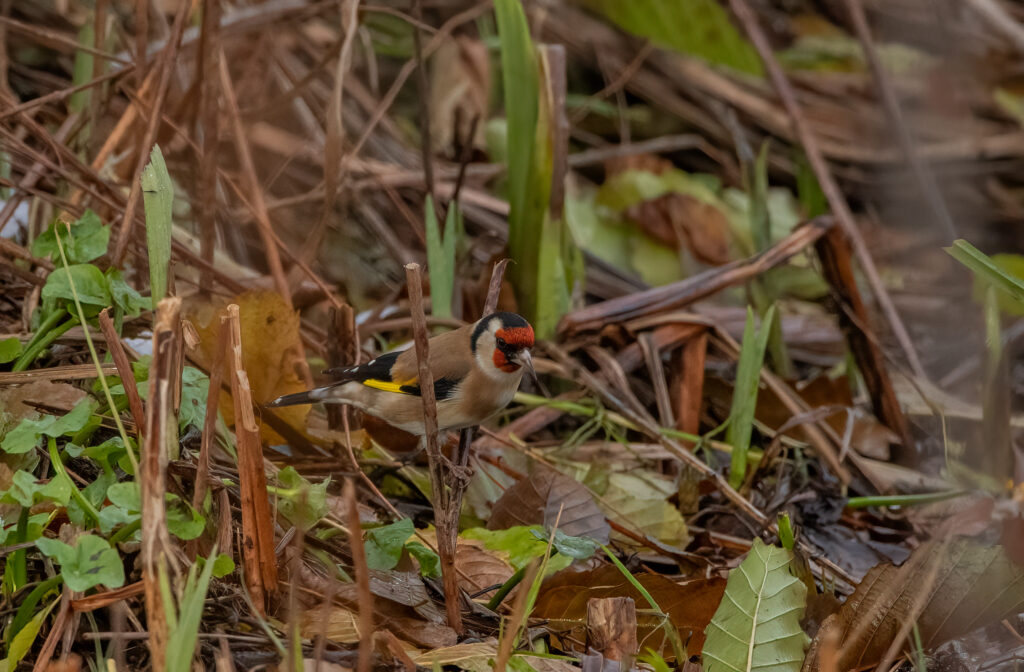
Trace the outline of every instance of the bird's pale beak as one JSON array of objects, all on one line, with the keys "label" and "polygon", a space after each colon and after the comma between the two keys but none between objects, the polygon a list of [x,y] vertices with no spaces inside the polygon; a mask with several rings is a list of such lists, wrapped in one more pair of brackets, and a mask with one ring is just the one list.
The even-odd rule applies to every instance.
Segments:
[{"label": "bird's pale beak", "polygon": [[539,389],[541,387],[540,382],[538,378],[533,365],[531,353],[528,349],[522,349],[517,356],[518,362],[528,371],[530,376]]}]

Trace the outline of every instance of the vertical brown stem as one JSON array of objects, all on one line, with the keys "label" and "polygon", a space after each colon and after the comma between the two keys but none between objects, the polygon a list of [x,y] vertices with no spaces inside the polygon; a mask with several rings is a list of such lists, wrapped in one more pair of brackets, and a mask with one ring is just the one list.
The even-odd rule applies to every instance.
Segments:
[{"label": "vertical brown stem", "polygon": [[419,264],[412,263],[405,265],[416,354],[418,364],[419,384],[424,414],[424,439],[429,466],[437,532],[438,546],[445,592],[446,609],[449,626],[458,633],[463,633],[458,584],[454,561],[458,530],[457,525],[458,511],[452,512],[453,503],[446,487],[450,470],[445,468],[438,444],[438,432],[433,374],[430,369],[428,335],[423,306],[422,282]]},{"label": "vertical brown stem", "polygon": [[170,446],[177,443],[177,423],[172,410],[171,380],[176,346],[174,342],[180,320],[181,299],[176,296],[159,301],[153,333],[153,359],[150,369],[144,448],[140,465],[140,479],[142,511],[141,532],[142,540],[141,551],[147,623],[150,636],[149,645],[154,671],[159,672],[166,668],[168,632],[163,596],[159,583],[160,572],[168,572],[171,544],[168,530],[165,504],[166,474]]},{"label": "vertical brown stem", "polygon": [[847,337],[849,345],[869,391],[876,416],[901,437],[903,454],[913,449],[913,439],[885,366],[884,357],[871,328],[871,320],[857,287],[852,264],[850,245],[842,229],[833,228],[815,244],[822,266],[823,273],[839,303],[839,324]]},{"label": "vertical brown stem", "polygon": [[698,434],[700,427],[700,413],[703,396],[703,390],[707,344],[707,330],[702,330],[697,334],[691,337],[672,355],[671,366],[675,383],[673,387],[676,429],[692,434]]},{"label": "vertical brown stem", "polygon": [[274,529],[268,497],[259,429],[254,416],[250,384],[242,361],[239,309],[235,303],[227,307],[226,321],[230,332],[230,343],[228,357],[230,381],[234,403],[242,519],[242,553],[247,585],[257,609],[266,609],[266,596],[277,588],[277,575],[273,533]]},{"label": "vertical brown stem", "polygon": [[145,424],[145,417],[142,402],[137,389],[133,372],[131,366],[107,309],[105,308],[98,316],[99,324],[111,355],[113,359],[129,402],[129,407],[138,432],[141,437]]},{"label": "vertical brown stem", "polygon": [[369,583],[369,574],[362,534],[362,530],[355,493],[355,487],[351,479],[346,479],[343,494],[346,504],[351,552],[356,582],[359,611],[359,633],[360,637],[357,666],[357,672],[370,672],[373,654],[373,632],[374,628],[373,607],[373,599]]},{"label": "vertical brown stem", "polygon": [[[209,488],[210,455],[215,438],[218,413],[218,404],[221,394],[221,387],[223,382],[224,360],[231,336],[228,325],[222,321],[209,372],[209,380],[206,406],[192,504],[196,510],[201,510]],[[187,544],[187,555],[194,560],[198,549],[198,539]],[[219,544],[221,551],[230,554],[230,547]]]},{"label": "vertical brown stem", "polygon": [[[200,232],[201,258],[209,264],[213,264],[216,241],[216,206],[217,150],[219,131],[218,97],[219,93],[219,62],[220,52],[219,41],[221,9],[219,0],[204,0],[201,36],[196,77],[201,82],[200,89],[199,118],[202,131],[202,138],[196,186],[198,203],[197,215]],[[204,269],[200,289],[205,292],[214,286],[213,277],[209,269]]]}]

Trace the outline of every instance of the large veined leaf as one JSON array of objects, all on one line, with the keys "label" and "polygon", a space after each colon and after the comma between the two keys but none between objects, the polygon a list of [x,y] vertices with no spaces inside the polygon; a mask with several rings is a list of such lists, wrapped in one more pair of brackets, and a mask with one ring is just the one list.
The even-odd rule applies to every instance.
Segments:
[{"label": "large veined leaf", "polygon": [[764,544],[756,538],[747,558],[730,573],[724,597],[706,630],[707,637],[703,651],[703,664],[705,672],[748,672],[755,669],[770,672],[799,672],[809,640],[799,624],[805,607],[806,586],[790,572],[792,551]]}]

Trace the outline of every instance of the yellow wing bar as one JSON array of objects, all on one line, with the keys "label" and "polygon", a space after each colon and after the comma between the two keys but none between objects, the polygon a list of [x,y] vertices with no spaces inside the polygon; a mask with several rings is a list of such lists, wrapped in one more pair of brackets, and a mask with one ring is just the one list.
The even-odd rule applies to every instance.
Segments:
[{"label": "yellow wing bar", "polygon": [[414,381],[408,381],[404,383],[387,381],[376,379],[366,379],[368,380],[361,381],[363,385],[384,391],[405,394],[409,394],[412,392],[401,389],[409,384]]}]

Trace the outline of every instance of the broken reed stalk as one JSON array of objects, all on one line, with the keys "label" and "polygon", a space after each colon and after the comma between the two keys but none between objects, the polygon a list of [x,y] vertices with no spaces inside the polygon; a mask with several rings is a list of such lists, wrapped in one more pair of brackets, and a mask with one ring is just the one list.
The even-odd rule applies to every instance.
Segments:
[{"label": "broken reed stalk", "polygon": [[177,422],[172,408],[174,359],[176,350],[175,335],[180,334],[181,298],[171,297],[158,302],[153,331],[153,358],[150,367],[148,401],[139,478],[141,494],[141,555],[149,647],[154,671],[161,672],[166,666],[169,629],[166,613],[174,605],[165,605],[159,582],[161,571],[168,575],[177,575],[177,568],[172,561],[165,500],[168,458],[171,446],[177,446]]},{"label": "broken reed stalk", "polygon": [[617,661],[620,669],[629,669],[639,648],[637,633],[638,626],[634,599],[627,597],[610,597],[606,598],[591,598],[587,604],[587,648],[599,652],[607,661]]},{"label": "broken reed stalk", "polygon": [[[674,382],[672,391],[675,425],[676,429],[691,434],[698,434],[700,427],[700,412],[702,403],[708,338],[707,329],[702,329],[672,353],[670,365]],[[689,449],[694,446],[684,443]]]},{"label": "broken reed stalk", "polygon": [[744,282],[787,261],[823,236],[834,224],[833,216],[825,215],[816,218],[799,227],[775,245],[754,256],[703,272],[681,281],[597,303],[567,314],[558,325],[558,333],[564,336],[571,336],[580,332],[598,330],[610,322],[624,321],[680,309],[724,289]]},{"label": "broken reed stalk", "polygon": [[141,436],[145,421],[145,417],[143,404],[138,392],[132,368],[116,330],[113,322],[108,313],[109,309],[103,308],[98,317],[99,326],[108,346],[108,351],[113,359],[129,402],[129,407],[138,432]]},{"label": "broken reed stalk", "polygon": [[880,277],[869,251],[860,234],[852,212],[828,165],[817,140],[803,113],[792,85],[775,56],[767,37],[746,0],[729,0],[731,9],[759,54],[768,76],[788,113],[797,136],[809,163],[832,212],[849,238],[866,279],[879,306],[889,322],[891,330],[902,348],[909,364],[915,375],[927,381],[927,376],[909,334],[892,301]]},{"label": "broken reed stalk", "polygon": [[350,478],[345,480],[343,488],[343,498],[347,511],[347,523],[349,530],[350,547],[357,591],[359,643],[357,665],[357,672],[370,672],[373,656],[374,615],[373,610],[373,597],[370,589],[369,574],[355,489],[354,482]]},{"label": "broken reed stalk", "polygon": [[230,304],[221,322],[226,323],[230,336],[227,362],[234,405],[242,520],[242,555],[246,584],[255,605],[265,615],[267,596],[277,589],[277,571],[274,547],[274,525],[270,509],[259,428],[254,415],[250,383],[242,361],[239,309],[238,304]]},{"label": "broken reed stalk", "polygon": [[821,263],[823,275],[830,286],[839,304],[838,316],[839,324],[846,337],[870,395],[874,412],[878,419],[892,430],[900,437],[902,446],[894,456],[897,460],[913,451],[913,438],[885,365],[885,359],[871,326],[871,318],[859,292],[854,274],[849,241],[842,229],[834,229],[816,242],[816,249]]},{"label": "broken reed stalk", "polygon": [[452,502],[446,485],[453,474],[439,450],[434,382],[429,363],[429,338],[423,308],[422,282],[420,267],[417,263],[410,263],[405,266],[419,379],[418,379],[424,414],[424,442],[428,459],[437,534],[438,551],[440,558],[448,625],[460,635],[463,631],[458,583],[454,561],[458,530],[458,510],[452,510]]},{"label": "broken reed stalk", "polygon": [[[209,372],[209,381],[203,426],[192,503],[194,509],[201,511],[209,488],[210,474],[210,455],[215,438],[219,403],[223,379],[224,359],[231,339],[230,328],[226,322],[221,321],[218,338]],[[186,546],[188,558],[194,560],[198,552],[199,539],[190,541]],[[217,544],[223,553],[231,554],[231,545]]]}]

